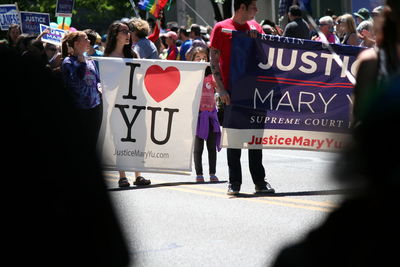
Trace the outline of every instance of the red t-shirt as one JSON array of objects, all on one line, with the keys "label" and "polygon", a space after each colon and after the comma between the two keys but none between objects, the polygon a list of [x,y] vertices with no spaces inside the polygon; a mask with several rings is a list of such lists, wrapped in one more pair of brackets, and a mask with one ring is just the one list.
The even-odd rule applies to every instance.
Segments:
[{"label": "red t-shirt", "polygon": [[[331,33],[327,36],[326,37],[329,43],[331,43],[335,44],[336,42],[335,35]],[[315,41],[319,41],[322,42],[322,39],[318,36],[315,40]]]},{"label": "red t-shirt", "polygon": [[168,49],[167,56],[167,58],[165,59],[170,60],[175,60],[179,59],[177,58],[179,53],[177,47],[174,45],[172,46]]},{"label": "red t-shirt", "polygon": [[220,51],[220,66],[222,75],[222,79],[225,87],[225,89],[229,90],[229,82],[230,66],[231,48],[231,44],[232,34],[230,33],[222,32],[222,28],[235,30],[240,31],[256,30],[260,33],[263,33],[262,27],[254,20],[248,21],[244,24],[239,24],[235,22],[230,18],[223,21],[219,22],[215,25],[211,34],[211,40],[210,47],[211,47]]}]

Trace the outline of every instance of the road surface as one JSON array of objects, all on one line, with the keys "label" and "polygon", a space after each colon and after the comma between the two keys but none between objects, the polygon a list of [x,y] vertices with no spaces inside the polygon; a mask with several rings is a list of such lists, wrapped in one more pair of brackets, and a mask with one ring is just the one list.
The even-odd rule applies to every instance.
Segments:
[{"label": "road surface", "polygon": [[[336,183],[332,174],[338,154],[322,152],[279,150],[263,150],[263,160],[268,180],[277,193],[270,196],[256,196],[248,168],[247,152],[243,150],[242,157],[243,183],[240,197],[233,197],[226,195],[228,184],[228,171],[225,149],[218,153],[217,174],[221,183],[210,183],[196,184],[194,172],[191,176],[165,174],[143,173],[145,177],[152,180],[152,185],[147,187],[132,187],[120,190],[117,186],[118,172],[104,172],[108,188],[122,225],[133,261],[131,266],[271,266],[277,254],[284,246],[301,238],[314,227],[320,224],[328,214],[338,206],[343,196],[340,184]],[[206,150],[203,155],[204,172],[208,170]],[[132,178],[133,173],[128,173],[128,177]]]}]

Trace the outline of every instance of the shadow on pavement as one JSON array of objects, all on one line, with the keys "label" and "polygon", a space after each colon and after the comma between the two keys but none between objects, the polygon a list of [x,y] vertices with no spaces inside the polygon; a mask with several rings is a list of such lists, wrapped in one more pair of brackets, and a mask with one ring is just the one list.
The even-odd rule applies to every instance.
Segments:
[{"label": "shadow on pavement", "polygon": [[184,185],[197,185],[214,184],[218,184],[227,183],[227,181],[221,181],[217,182],[204,182],[200,183],[194,182],[173,182],[165,183],[153,184],[146,186],[132,186],[124,188],[109,188],[108,191],[119,191],[132,190],[145,189],[149,189],[163,187],[179,186]]},{"label": "shadow on pavement", "polygon": [[251,194],[245,193],[238,193],[240,194],[235,197],[240,198],[246,198],[267,197],[275,197],[296,196],[307,196],[328,195],[334,195],[345,194],[349,193],[349,190],[341,189],[337,189],[339,190],[327,190],[307,191],[291,192],[271,193],[260,194],[258,193]]}]

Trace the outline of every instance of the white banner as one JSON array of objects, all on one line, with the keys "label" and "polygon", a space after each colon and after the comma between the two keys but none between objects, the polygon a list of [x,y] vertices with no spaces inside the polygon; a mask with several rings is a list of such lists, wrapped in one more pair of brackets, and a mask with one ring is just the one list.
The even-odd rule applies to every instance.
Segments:
[{"label": "white banner", "polygon": [[98,144],[105,169],[116,170],[154,172],[191,172],[192,156],[192,149],[196,130],[200,98],[206,63],[157,60],[129,59],[100,57],[95,59],[99,62],[100,74],[103,92],[103,102],[104,108],[102,125]]}]

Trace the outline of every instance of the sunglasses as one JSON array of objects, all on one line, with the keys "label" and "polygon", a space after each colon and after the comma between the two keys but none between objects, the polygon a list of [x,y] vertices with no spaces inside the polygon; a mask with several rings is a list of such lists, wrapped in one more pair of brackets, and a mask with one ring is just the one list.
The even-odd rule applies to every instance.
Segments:
[{"label": "sunglasses", "polygon": [[124,29],[122,30],[118,30],[118,32],[121,32],[125,34],[129,34],[132,33],[128,30]]}]

